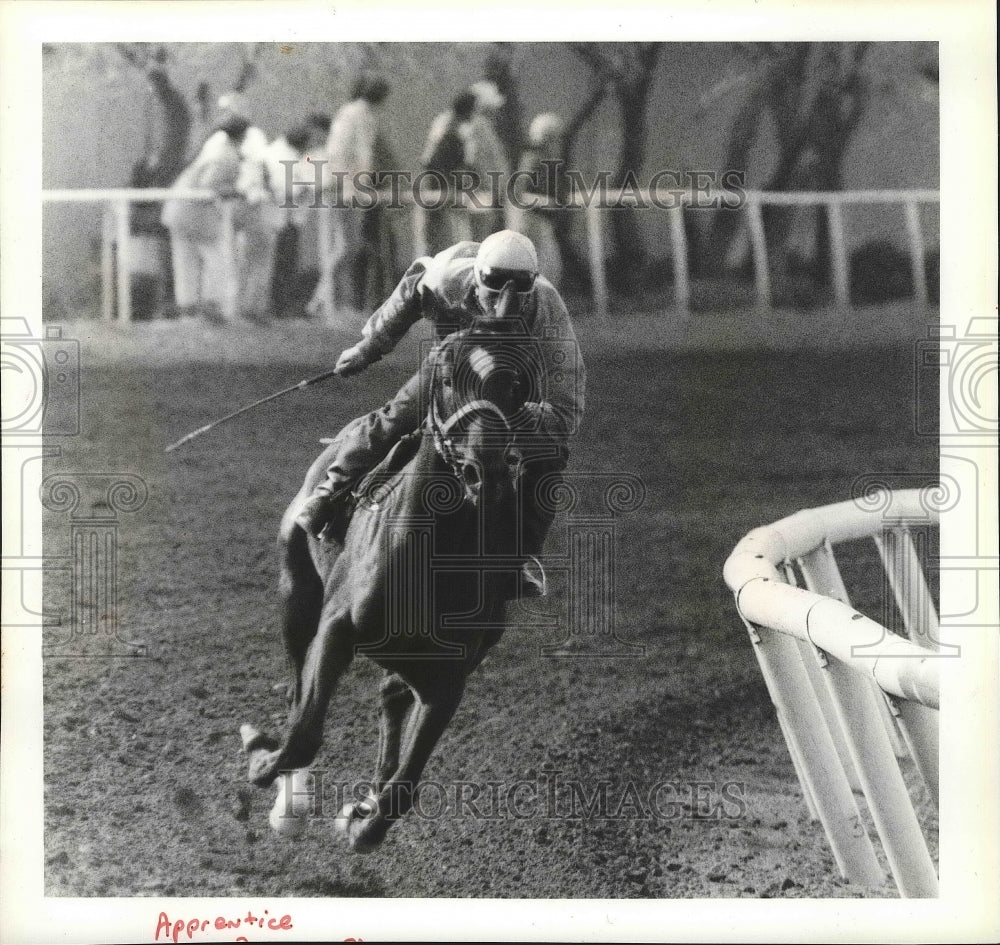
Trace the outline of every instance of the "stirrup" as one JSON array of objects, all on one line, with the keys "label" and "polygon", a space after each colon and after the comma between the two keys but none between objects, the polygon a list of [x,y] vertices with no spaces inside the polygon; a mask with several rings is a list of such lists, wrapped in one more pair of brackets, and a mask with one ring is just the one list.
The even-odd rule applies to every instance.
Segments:
[{"label": "stirrup", "polygon": [[522,565],[519,578],[521,599],[527,599],[543,597],[547,596],[548,590],[547,575],[541,562],[535,555],[528,555]]}]

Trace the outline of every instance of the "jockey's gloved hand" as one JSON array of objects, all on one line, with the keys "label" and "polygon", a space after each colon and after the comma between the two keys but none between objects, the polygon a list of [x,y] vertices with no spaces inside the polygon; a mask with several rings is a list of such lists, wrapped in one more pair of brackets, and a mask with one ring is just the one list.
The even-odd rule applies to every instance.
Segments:
[{"label": "jockey's gloved hand", "polygon": [[379,358],[363,341],[343,351],[340,356],[335,367],[336,374],[346,377],[360,373],[370,364]]}]

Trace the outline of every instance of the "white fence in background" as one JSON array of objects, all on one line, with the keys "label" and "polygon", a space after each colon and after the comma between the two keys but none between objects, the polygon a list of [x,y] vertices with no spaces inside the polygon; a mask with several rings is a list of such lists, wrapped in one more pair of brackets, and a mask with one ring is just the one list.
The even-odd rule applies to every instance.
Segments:
[{"label": "white fence in background", "polygon": [[[768,246],[763,219],[764,206],[823,207],[828,214],[833,288],[836,305],[845,309],[850,306],[850,269],[845,237],[844,207],[851,205],[894,204],[903,207],[915,302],[926,306],[929,297],[925,267],[925,243],[920,220],[921,205],[939,203],[939,192],[930,190],[880,190],[833,192],[775,192],[745,191],[745,212],[752,257],[757,304],[770,309],[773,300]],[[43,204],[92,203],[102,205],[101,276],[101,313],[105,320],[131,321],[131,239],[129,220],[131,204],[180,199],[203,201],[217,199],[210,190],[116,189],[43,190]],[[691,283],[683,210],[675,192],[622,191],[608,190],[600,196],[610,203],[641,202],[648,206],[654,196],[663,204],[677,203],[662,212],[668,213],[676,311],[687,314],[691,307]],[[596,314],[605,318],[610,310],[604,241],[604,213],[613,212],[577,193],[574,205],[585,213],[592,295]],[[236,286],[232,201],[222,200],[224,257],[229,262],[223,315],[235,318]],[[329,213],[320,213],[319,244],[326,252],[332,243]],[[466,201],[467,210],[477,209]]]},{"label": "white fence in background", "polygon": [[[938,526],[934,488],[925,490],[883,491],[848,502],[803,511],[749,533],[739,542],[724,566],[724,577],[748,631],[812,818],[821,821],[843,877],[870,888],[884,885],[885,879],[853,792],[863,794],[901,896],[930,898],[939,894],[936,872],[897,760],[908,751],[935,804],[938,799],[939,660],[938,618],[913,540],[913,529]],[[833,552],[833,545],[873,537],[909,639],[890,632],[886,627],[852,609]],[[796,587],[795,564],[807,587]]]}]

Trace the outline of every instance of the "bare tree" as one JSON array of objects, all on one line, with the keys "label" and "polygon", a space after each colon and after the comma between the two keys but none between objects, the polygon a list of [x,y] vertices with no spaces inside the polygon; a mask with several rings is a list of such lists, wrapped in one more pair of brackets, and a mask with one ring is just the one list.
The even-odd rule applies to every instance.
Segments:
[{"label": "bare tree", "polygon": [[[729,135],[723,170],[747,171],[751,153],[764,127],[771,126],[777,155],[762,190],[779,191],[811,189],[825,191],[842,189],[845,160],[866,111],[878,95],[898,94],[905,81],[870,67],[871,43],[819,43],[738,44],[746,66],[739,74],[727,77],[706,93],[700,103],[700,113],[732,94],[742,95]],[[710,234],[707,264],[717,268],[724,262],[741,221],[740,215],[721,209],[714,219]],[[772,253],[779,267],[795,212],[789,208],[769,206],[765,213],[765,224]],[[813,264],[817,276],[825,281],[829,268],[829,233],[826,213],[819,212],[816,219],[816,249]],[[937,64],[915,62],[913,74],[933,78]]]},{"label": "bare tree", "polygon": [[496,42],[487,54],[483,68],[483,78],[494,83],[504,98],[504,103],[498,111],[495,121],[498,136],[505,148],[510,166],[516,168],[524,143],[524,115],[523,105],[520,98],[515,66],[512,59],[516,46],[507,42]]},{"label": "bare tree", "polygon": [[[652,42],[630,43],[574,43],[568,46],[591,70],[595,80],[595,86],[567,127],[567,147],[571,148],[579,131],[608,93],[613,94],[617,100],[621,135],[621,144],[617,166],[611,180],[612,187],[621,187],[639,179],[645,159],[648,140],[648,100],[663,44]],[[613,274],[621,287],[634,285],[646,262],[646,252],[634,208],[621,208],[613,211],[611,216],[613,245]]]},{"label": "bare tree", "polygon": [[232,87],[233,91],[243,93],[255,81],[258,75],[258,63],[263,50],[268,44],[257,42],[253,43],[239,43],[240,57],[240,68]]},{"label": "bare tree", "polygon": [[157,105],[157,116],[152,126],[157,130],[147,135],[143,154],[133,168],[132,183],[136,186],[162,187],[171,184],[185,165],[189,145],[192,122],[191,110],[184,96],[175,85],[170,74],[170,54],[165,46],[146,43],[115,43],[112,48],[129,65],[141,71]]}]

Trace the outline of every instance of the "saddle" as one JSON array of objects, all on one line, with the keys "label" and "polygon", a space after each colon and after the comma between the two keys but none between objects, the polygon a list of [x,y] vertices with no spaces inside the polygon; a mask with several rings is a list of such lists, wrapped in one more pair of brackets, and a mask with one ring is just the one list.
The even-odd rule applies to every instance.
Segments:
[{"label": "saddle", "polygon": [[359,507],[374,511],[385,501],[399,485],[402,479],[402,473],[419,451],[424,432],[420,429],[401,438],[392,448],[384,459],[362,478],[352,493],[354,509]]}]

